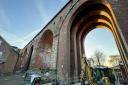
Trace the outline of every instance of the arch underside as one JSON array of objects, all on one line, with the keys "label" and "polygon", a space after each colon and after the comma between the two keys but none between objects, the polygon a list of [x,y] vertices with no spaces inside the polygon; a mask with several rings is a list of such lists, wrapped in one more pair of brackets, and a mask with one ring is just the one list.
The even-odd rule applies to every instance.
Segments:
[{"label": "arch underside", "polygon": [[34,68],[43,69],[51,68],[52,64],[51,66],[51,56],[52,52],[53,40],[53,34],[51,30],[46,30],[41,37],[39,41],[37,50],[36,51],[36,58],[32,60],[34,60],[33,65]]},{"label": "arch underside", "polygon": [[[127,74],[127,72],[128,66],[126,54],[127,54],[127,52],[123,44],[123,42],[118,31],[116,23],[114,16],[112,12],[112,8],[111,10],[110,7],[108,3],[96,2],[94,3],[93,1],[93,3],[83,6],[82,7],[80,11],[76,13],[75,18],[73,18],[73,20],[70,31],[70,62],[70,74],[71,78],[79,78],[79,77],[81,73],[81,60],[85,51],[84,52],[83,43],[84,39],[88,33],[92,30],[96,28],[104,28],[108,30],[112,33],[117,45],[119,51],[122,59],[124,63],[126,70],[125,70]],[[88,66],[87,62],[86,63]]]}]

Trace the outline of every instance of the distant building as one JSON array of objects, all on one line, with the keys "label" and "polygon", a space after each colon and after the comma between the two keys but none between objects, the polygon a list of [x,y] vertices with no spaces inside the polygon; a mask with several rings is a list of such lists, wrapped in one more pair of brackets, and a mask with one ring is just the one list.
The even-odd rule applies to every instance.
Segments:
[{"label": "distant building", "polygon": [[110,63],[112,67],[110,67],[116,71],[116,73],[120,79],[121,80],[125,79],[127,77],[126,70],[124,66],[124,63],[123,63],[120,55],[112,55],[110,56],[109,65]]},{"label": "distant building", "polygon": [[113,55],[109,56],[110,60],[109,58],[109,63],[111,66],[111,67],[119,65],[119,62],[122,61],[122,60],[120,55]]},{"label": "distant building", "polygon": [[0,36],[0,74],[5,73],[11,73],[15,72],[17,68],[16,69],[17,66],[18,54],[19,53],[15,51],[4,39]]}]

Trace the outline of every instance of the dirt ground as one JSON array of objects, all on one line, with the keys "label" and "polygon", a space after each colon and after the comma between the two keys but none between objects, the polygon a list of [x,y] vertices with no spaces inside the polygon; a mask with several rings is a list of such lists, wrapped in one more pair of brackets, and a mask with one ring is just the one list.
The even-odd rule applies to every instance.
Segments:
[{"label": "dirt ground", "polygon": [[25,74],[16,74],[12,75],[0,75],[0,85],[25,85],[24,81],[24,77],[22,76]]}]

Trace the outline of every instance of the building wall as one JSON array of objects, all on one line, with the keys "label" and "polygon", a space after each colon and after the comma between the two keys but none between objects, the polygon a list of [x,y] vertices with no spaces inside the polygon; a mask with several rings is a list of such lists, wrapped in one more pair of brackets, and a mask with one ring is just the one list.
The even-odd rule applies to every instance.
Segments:
[{"label": "building wall", "polygon": [[18,53],[14,51],[8,43],[0,36],[0,43],[1,41],[0,48],[0,52],[2,53],[2,57],[0,59],[0,73],[11,73],[15,72],[15,69],[18,58]]}]

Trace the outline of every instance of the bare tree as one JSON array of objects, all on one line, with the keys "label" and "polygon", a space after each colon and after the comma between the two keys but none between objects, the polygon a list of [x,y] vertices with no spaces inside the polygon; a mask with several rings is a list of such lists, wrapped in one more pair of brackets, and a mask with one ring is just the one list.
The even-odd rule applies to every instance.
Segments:
[{"label": "bare tree", "polygon": [[95,66],[96,65],[100,65],[99,66],[104,64],[105,56],[106,55],[102,54],[104,53],[98,50],[97,49],[94,53],[94,55],[92,57],[94,61]]}]

